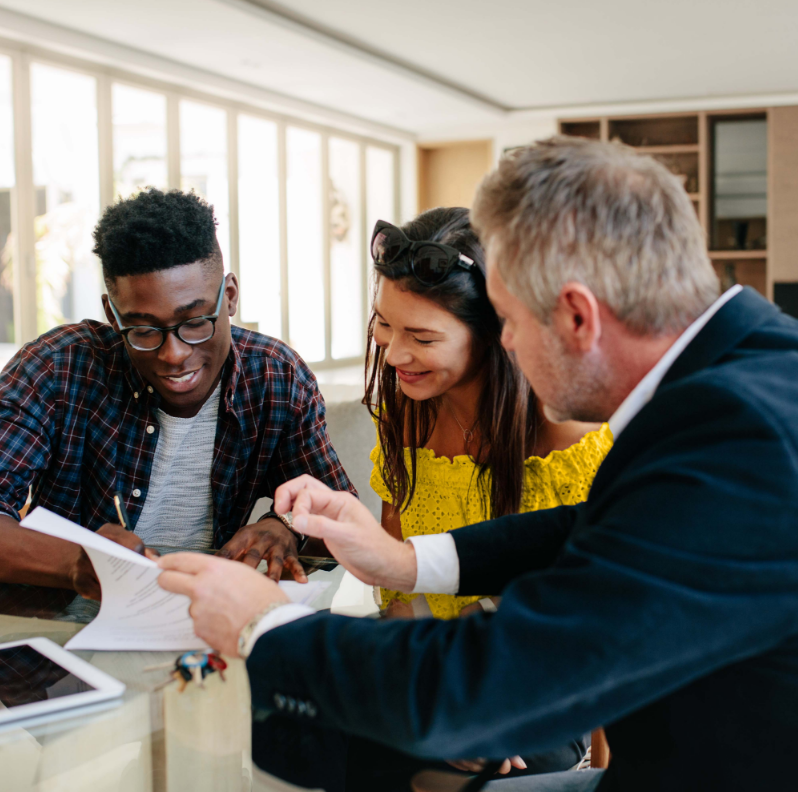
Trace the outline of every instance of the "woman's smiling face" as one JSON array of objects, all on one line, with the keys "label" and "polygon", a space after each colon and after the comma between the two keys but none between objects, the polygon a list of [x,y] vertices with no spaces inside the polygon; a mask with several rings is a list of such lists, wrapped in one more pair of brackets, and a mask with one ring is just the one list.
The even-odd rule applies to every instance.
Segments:
[{"label": "woman's smiling face", "polygon": [[475,374],[474,347],[472,336],[467,326],[448,311],[429,299],[402,289],[398,283],[382,277],[379,282],[374,307],[376,318],[373,335],[375,343],[384,349],[386,363],[395,368],[403,394],[414,400],[424,400],[439,396],[456,386],[471,380]]}]

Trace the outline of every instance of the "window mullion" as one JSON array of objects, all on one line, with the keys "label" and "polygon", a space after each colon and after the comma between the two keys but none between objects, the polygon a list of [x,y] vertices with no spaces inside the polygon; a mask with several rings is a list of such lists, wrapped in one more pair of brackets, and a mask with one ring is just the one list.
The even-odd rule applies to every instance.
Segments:
[{"label": "window mullion", "polygon": [[394,217],[392,222],[398,225],[401,221],[401,166],[400,159],[401,153],[399,149],[393,150],[394,178]]},{"label": "window mullion", "polygon": [[99,168],[99,191],[101,212],[114,202],[113,139],[111,80],[107,75],[99,75],[97,79],[98,144]]},{"label": "window mullion", "polygon": [[286,124],[281,121],[278,125],[278,183],[279,205],[280,262],[280,280],[282,340],[288,343],[289,335],[288,262],[288,238],[287,203],[287,165]]},{"label": "window mullion", "polygon": [[372,228],[368,228],[367,166],[366,151],[366,143],[360,142],[360,189],[361,233],[362,240],[361,247],[361,255],[362,277],[361,281],[362,295],[362,303],[364,314],[363,327],[367,329],[371,310],[371,292],[369,280],[370,268],[369,269],[370,253],[369,247]]},{"label": "window mullion", "polygon": [[12,203],[12,225],[16,241],[14,254],[19,266],[14,266],[15,338],[17,344],[23,344],[37,337],[37,308],[35,242],[35,189],[33,178],[30,59],[26,53],[17,53],[12,57],[13,83],[13,113],[15,152],[15,178],[14,199]]},{"label": "window mullion", "polygon": [[[227,153],[229,204],[229,253],[230,259],[228,263],[229,272],[233,272],[240,283],[239,213],[239,192],[238,177],[239,173],[238,152],[238,114],[230,108],[227,112]],[[241,310],[239,307],[238,315],[240,323]],[[243,299],[241,294],[239,300]]]},{"label": "window mullion", "polygon": [[179,96],[170,92],[167,96],[167,171],[168,177],[167,182],[169,190],[181,188],[181,168]]},{"label": "window mullion", "polygon": [[321,139],[322,149],[321,155],[322,223],[323,251],[324,326],[325,330],[325,362],[332,361],[332,304],[331,281],[331,241],[330,218],[330,186],[329,163],[329,137],[325,132]]}]

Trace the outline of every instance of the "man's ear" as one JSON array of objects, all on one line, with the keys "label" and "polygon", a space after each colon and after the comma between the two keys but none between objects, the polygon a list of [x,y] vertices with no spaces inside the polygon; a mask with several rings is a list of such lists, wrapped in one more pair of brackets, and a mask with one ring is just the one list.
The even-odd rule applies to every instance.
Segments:
[{"label": "man's ear", "polygon": [[109,298],[108,294],[103,294],[101,298],[105,315],[109,324],[111,324],[118,332],[119,328],[110,306]]},{"label": "man's ear", "polygon": [[601,324],[599,304],[591,290],[579,282],[568,282],[562,288],[552,317],[557,333],[571,351],[585,353],[594,348],[598,343],[601,336]]},{"label": "man's ear", "polygon": [[227,297],[229,310],[228,312],[230,317],[234,316],[237,310],[237,306],[239,297],[239,287],[235,273],[230,273],[225,288],[225,296]]}]

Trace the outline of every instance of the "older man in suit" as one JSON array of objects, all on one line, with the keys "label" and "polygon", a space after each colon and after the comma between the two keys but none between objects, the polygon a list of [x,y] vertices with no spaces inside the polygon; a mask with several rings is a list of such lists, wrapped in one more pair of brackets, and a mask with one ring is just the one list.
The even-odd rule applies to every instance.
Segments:
[{"label": "older man in suit", "polygon": [[614,757],[605,773],[564,774],[559,778],[494,781],[490,788],[638,790],[786,789],[796,783],[788,759],[798,736],[798,324],[754,292],[735,287],[721,296],[690,201],[664,167],[621,146],[555,138],[506,158],[481,186],[473,216],[489,255],[489,295],[505,321],[503,342],[512,351],[552,420],[609,421],[616,440],[584,504],[505,518],[401,544],[387,535],[357,501],[304,476],[278,491],[275,509],[293,512],[297,529],[324,539],[337,558],[364,581],[407,591],[504,594],[498,611],[451,622],[380,623],[316,614],[286,603],[276,586],[249,570],[214,559],[164,558],[163,587],[190,594],[198,633],[222,649],[247,656],[254,704],[358,735],[373,735],[405,752],[430,757],[501,757],[537,752],[604,724]]}]

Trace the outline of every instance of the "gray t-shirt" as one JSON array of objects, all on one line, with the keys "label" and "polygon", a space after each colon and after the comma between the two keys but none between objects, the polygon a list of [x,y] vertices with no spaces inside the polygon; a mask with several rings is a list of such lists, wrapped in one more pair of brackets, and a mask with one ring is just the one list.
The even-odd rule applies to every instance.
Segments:
[{"label": "gray t-shirt", "polygon": [[148,547],[177,547],[189,550],[203,550],[212,547],[214,520],[211,484],[211,475],[221,387],[221,383],[195,416],[188,418],[177,418],[158,409],[156,416],[161,428],[153,462],[147,497],[135,527],[135,532]]}]

